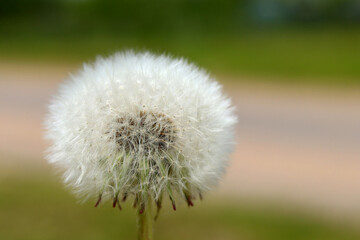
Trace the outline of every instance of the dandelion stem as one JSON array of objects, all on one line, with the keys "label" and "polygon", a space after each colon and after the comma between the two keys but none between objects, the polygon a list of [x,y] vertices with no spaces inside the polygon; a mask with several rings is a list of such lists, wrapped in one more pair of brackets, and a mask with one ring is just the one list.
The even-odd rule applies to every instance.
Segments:
[{"label": "dandelion stem", "polygon": [[152,223],[153,219],[151,215],[151,198],[148,198],[148,201],[145,207],[144,211],[141,212],[139,207],[137,217],[138,215],[138,240],[153,240],[153,234]]}]

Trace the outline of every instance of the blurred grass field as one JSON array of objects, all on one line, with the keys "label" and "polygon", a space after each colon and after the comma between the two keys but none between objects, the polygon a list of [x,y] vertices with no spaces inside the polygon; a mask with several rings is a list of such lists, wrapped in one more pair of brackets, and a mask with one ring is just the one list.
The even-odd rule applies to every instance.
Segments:
[{"label": "blurred grass field", "polygon": [[[125,204],[122,211],[112,208],[110,203],[103,204],[98,208],[94,208],[91,201],[81,205],[60,182],[59,177],[54,177],[51,170],[47,168],[40,170],[7,172],[0,177],[0,239],[38,240],[73,239],[136,239],[136,227],[135,212],[131,207],[130,203]],[[320,218],[308,213],[282,207],[252,203],[247,201],[223,199],[218,195],[208,196],[204,202],[195,201],[195,208],[188,209],[185,204],[181,204],[176,212],[172,211],[170,206],[166,203],[158,220],[155,224],[155,239],[210,239],[215,240],[222,239],[263,240],[298,239],[355,240],[360,238],[360,230],[354,225],[348,225],[324,218]]]},{"label": "blurred grass field", "polygon": [[294,83],[341,87],[359,86],[360,82],[360,28],[298,29],[275,30],[269,32],[247,31],[238,34],[212,35],[190,34],[164,36],[126,37],[96,34],[87,36],[85,41],[83,36],[32,36],[12,35],[8,37],[5,35],[0,38],[0,60],[15,61],[23,60],[32,62],[77,65],[84,61],[89,62],[99,55],[105,56],[121,50],[132,49],[139,51],[148,50],[158,53],[165,53],[179,57],[183,56],[214,73],[220,75],[257,77],[268,82],[293,84]]}]

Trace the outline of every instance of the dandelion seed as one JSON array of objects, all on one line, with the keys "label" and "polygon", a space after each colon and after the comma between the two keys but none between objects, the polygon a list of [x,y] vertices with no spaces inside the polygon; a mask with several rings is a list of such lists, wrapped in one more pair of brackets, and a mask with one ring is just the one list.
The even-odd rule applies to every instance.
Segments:
[{"label": "dandelion seed", "polygon": [[47,136],[53,143],[49,150],[48,161],[64,171],[64,180],[81,198],[97,198],[96,207],[103,201],[112,199],[114,208],[117,204],[121,210],[119,195],[124,202],[130,195],[134,197],[134,207],[138,208],[138,213],[146,215],[152,204],[157,205],[157,216],[162,204],[163,196],[167,196],[176,211],[175,198],[182,197],[190,207],[196,195],[202,199],[203,193],[215,186],[224,173],[228,160],[228,156],[234,146],[234,127],[236,120],[230,100],[222,94],[221,86],[206,73],[183,59],[173,59],[163,55],[157,56],[147,53],[124,52],[116,54],[108,58],[98,58],[94,64],[87,65],[63,84],[49,106],[49,114],[46,120]]}]

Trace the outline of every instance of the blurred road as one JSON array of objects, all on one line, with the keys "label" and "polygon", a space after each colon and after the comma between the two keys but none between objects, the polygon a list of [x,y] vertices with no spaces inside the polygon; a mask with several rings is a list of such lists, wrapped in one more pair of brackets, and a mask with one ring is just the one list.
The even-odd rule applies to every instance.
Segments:
[{"label": "blurred road", "polygon": [[[238,144],[227,174],[220,187],[220,192],[233,196],[267,199],[283,200],[325,211],[348,214],[360,214],[360,95],[358,90],[328,90],[297,87],[277,87],[246,83],[231,83],[225,83],[225,90],[233,98],[239,119],[238,130]],[[42,123],[46,110],[46,104],[58,85],[74,68],[65,66],[19,65],[0,63],[0,165],[39,166],[46,164],[42,157],[46,144],[42,138]]]},{"label": "blurred road", "polygon": [[234,188],[240,196],[250,196],[256,199],[269,199],[294,203],[309,206],[314,210],[324,211],[328,213],[360,215],[360,93],[356,90],[325,90],[318,88],[313,89],[300,87],[285,88],[256,85],[246,85],[229,89],[236,104],[239,118],[238,131],[238,146],[233,156],[231,167],[221,187],[224,192],[233,192]]}]

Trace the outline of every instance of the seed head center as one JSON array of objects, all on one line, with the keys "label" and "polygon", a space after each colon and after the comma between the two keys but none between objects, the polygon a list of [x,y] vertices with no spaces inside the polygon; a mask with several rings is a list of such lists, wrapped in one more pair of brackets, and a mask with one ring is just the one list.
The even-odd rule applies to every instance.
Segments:
[{"label": "seed head center", "polygon": [[176,139],[176,134],[177,132],[172,119],[161,113],[157,113],[144,111],[140,111],[136,116],[119,117],[117,120],[118,127],[115,133],[115,139],[119,149],[125,150],[127,152],[132,152],[136,151],[148,154],[155,152],[160,152],[169,149],[174,143]]}]

